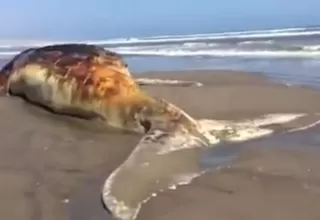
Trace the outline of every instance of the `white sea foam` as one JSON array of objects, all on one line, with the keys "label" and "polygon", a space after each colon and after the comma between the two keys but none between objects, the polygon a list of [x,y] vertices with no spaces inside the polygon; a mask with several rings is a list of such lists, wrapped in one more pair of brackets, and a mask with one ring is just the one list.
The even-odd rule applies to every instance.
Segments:
[{"label": "white sea foam", "polygon": [[186,35],[178,37],[174,36],[161,38],[160,37],[156,38],[134,38],[123,40],[124,39],[119,40],[115,39],[114,40],[96,41],[81,41],[85,43],[98,44],[122,44],[143,43],[156,43],[179,42],[189,41],[212,40],[218,40],[232,38],[240,39],[253,38],[257,39],[260,38],[266,38],[270,37],[271,38],[288,37],[305,36],[320,35],[320,31],[316,31],[294,32],[284,32],[278,31],[280,32],[270,31],[250,31],[246,32],[230,32],[213,34],[195,35]]},{"label": "white sea foam", "polygon": [[267,40],[265,41],[243,41],[238,43],[239,45],[243,45],[258,44],[272,44],[275,42],[272,40]]},{"label": "white sea foam", "polygon": [[320,35],[320,31],[316,30],[310,31],[299,31],[293,32],[295,31],[275,30],[266,30],[264,31],[255,31],[233,32],[216,33],[210,34],[184,35],[173,36],[155,37],[135,38],[125,39],[119,39],[100,41],[83,41],[81,42],[96,44],[121,44],[144,43],[156,43],[179,42],[190,41],[211,40],[218,40],[232,38],[240,39],[251,38],[256,38],[254,39],[262,38],[266,38],[270,37],[271,38],[288,37],[305,36]]},{"label": "white sea foam", "polygon": [[291,32],[306,31],[310,29],[308,28],[286,28],[282,29],[272,29],[260,30],[242,31],[225,32],[219,33],[212,33],[200,34],[182,35],[162,35],[158,36],[146,37],[148,39],[157,39],[170,38],[168,39],[175,38],[182,38],[187,36],[190,37],[205,37],[214,35],[215,36],[219,36],[228,35],[226,36],[233,35],[249,34],[266,33],[272,33]]},{"label": "white sea foam", "polygon": [[3,57],[10,57],[15,55],[19,53],[21,51],[7,51],[3,52],[0,52],[0,58]]},{"label": "white sea foam", "polygon": [[[232,49],[220,50],[219,49],[215,50],[197,50],[193,51],[180,49],[157,49],[141,50],[137,50],[140,48],[135,47],[131,48],[124,49],[122,48],[114,48],[110,50],[117,52],[123,55],[129,55],[152,56],[164,56],[179,57],[183,56],[187,57],[200,56],[225,57],[241,57],[264,58],[281,57],[296,58],[320,58],[320,51],[313,50],[307,51],[275,51],[261,50],[249,51]],[[8,51],[4,52],[0,52],[0,58],[4,56],[4,58],[13,56],[19,53],[21,51]],[[105,49],[109,49],[111,48],[107,48]]]},{"label": "white sea foam", "polygon": [[178,85],[195,86],[199,87],[203,86],[203,84],[199,82],[195,81],[191,81],[177,80],[161,79],[151,78],[137,78],[136,81],[137,83],[147,85]]},{"label": "white sea foam", "polygon": [[319,124],[320,124],[320,120],[318,120],[310,124],[300,127],[288,130],[290,131],[288,132],[293,132],[306,130],[316,126]]},{"label": "white sea foam", "polygon": [[301,47],[305,50],[318,51],[320,50],[320,45],[308,45]]},{"label": "white sea foam", "polygon": [[161,49],[151,50],[153,49],[147,50],[137,50],[140,48],[132,48],[132,50],[119,48],[115,48],[114,51],[124,55],[130,55],[159,56],[202,56],[225,57],[256,57],[254,58],[261,57],[298,57],[296,58],[303,57],[320,57],[320,51],[284,51],[286,50],[279,51],[257,50],[252,51],[246,50],[229,49],[199,50],[194,51],[179,49]]},{"label": "white sea foam", "polygon": [[250,120],[231,121],[203,119],[199,120],[201,131],[210,141],[211,139],[211,144],[215,144],[220,142],[219,136],[223,136],[223,138],[229,141],[234,142],[249,140],[271,134],[274,130],[267,128],[260,128],[263,126],[274,124],[280,124],[289,122],[301,117],[306,114],[270,114],[262,117]]}]

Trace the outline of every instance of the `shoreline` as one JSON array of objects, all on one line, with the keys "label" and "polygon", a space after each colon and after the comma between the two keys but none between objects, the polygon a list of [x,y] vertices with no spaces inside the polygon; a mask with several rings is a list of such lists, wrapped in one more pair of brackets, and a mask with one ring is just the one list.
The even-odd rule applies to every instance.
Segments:
[{"label": "shoreline", "polygon": [[[185,110],[194,117],[199,118],[230,119],[237,119],[246,118],[268,113],[292,113],[293,108],[299,112],[312,113],[315,109],[320,112],[319,106],[315,103],[306,101],[311,99],[307,96],[312,96],[314,100],[317,100],[319,90],[314,88],[299,86],[289,86],[279,82],[275,82],[268,77],[260,74],[240,71],[201,70],[195,71],[167,71],[166,72],[156,71],[141,73],[133,73],[133,77],[142,77],[166,79],[180,79],[201,82],[205,86],[192,89],[191,87],[153,86],[142,86],[142,89],[153,95],[161,94],[160,96],[174,103],[178,106]],[[296,96],[302,96],[300,101],[291,100],[281,101],[288,97]],[[200,106],[204,102],[211,106],[203,109],[194,108]],[[204,97],[200,94],[210,94],[210,96]],[[174,95],[172,95],[171,89],[174,89]],[[250,108],[253,104],[257,108]],[[193,103],[188,102],[191,99]],[[201,99],[196,98],[201,96]]]},{"label": "shoreline", "polygon": [[[276,83],[278,82],[273,82],[270,77],[266,76],[261,73],[252,71],[245,71],[234,69],[217,69],[213,68],[203,69],[192,69],[186,68],[188,69],[170,70],[161,70],[139,71],[141,72],[132,71],[132,75],[136,78],[143,77],[150,78],[173,79],[180,80],[178,79],[199,81],[202,83],[215,83],[215,79],[217,84],[222,84],[227,83],[229,84],[233,82],[239,83],[244,82],[248,83],[253,82],[265,83],[266,81]],[[229,78],[225,75],[229,75],[233,75],[234,79]],[[213,74],[216,77],[210,79]]]},{"label": "shoreline", "polygon": [[[255,83],[262,83],[260,84],[270,83],[283,86],[297,88],[301,88],[319,91],[320,87],[296,83],[295,84],[282,82],[278,79],[276,79],[267,74],[257,71],[248,71],[236,69],[228,68],[221,69],[217,68],[207,68],[203,69],[191,68],[185,68],[187,69],[171,70],[160,70],[138,71],[133,71],[132,75],[137,78],[143,77],[147,78],[151,78],[170,79],[177,80],[181,79],[181,77],[185,80],[190,80],[197,81],[197,77],[194,72],[207,75],[216,75],[218,79],[218,83],[216,85],[235,83],[248,83],[246,84]],[[215,85],[215,82],[211,80],[205,81],[209,78],[200,79],[198,81],[204,83]],[[232,74],[235,78],[235,80],[224,77],[225,74],[229,75]]]},{"label": "shoreline", "polygon": [[[0,194],[8,198],[0,203],[0,214],[3,219],[24,220],[91,220],[112,219],[101,206],[100,195],[103,182],[112,171],[117,167],[129,156],[141,137],[137,135],[108,132],[103,131],[87,121],[72,119],[51,114],[41,109],[30,106],[19,99],[0,97],[0,105],[2,126],[0,128],[2,143],[0,147],[0,181],[6,184],[0,184]],[[280,132],[310,124],[318,118],[314,115],[320,112],[320,104],[316,100],[320,100],[320,91],[312,89],[291,87],[270,82],[267,78],[249,73],[209,71],[205,72],[193,70],[182,75],[172,71],[150,74],[146,77],[165,77],[172,79],[179,77],[184,80],[195,80],[204,82],[204,87],[158,86],[142,86],[143,89],[153,95],[164,98],[172,102],[196,118],[231,120],[251,118],[272,113],[308,113],[309,117],[274,127]],[[230,201],[217,196],[215,189],[219,188],[223,191],[232,192],[236,191],[238,182],[243,187],[251,185],[242,178],[252,175],[249,171],[234,175],[233,170],[226,170],[216,176],[205,175],[189,185],[162,194],[152,199],[143,206],[137,220],[158,220],[162,219],[171,220],[165,214],[175,216],[179,215],[183,216],[183,207],[188,207],[189,213],[182,218],[191,220],[195,217],[205,220],[207,216],[199,212],[214,210],[201,202],[201,196],[206,204],[214,204],[222,210],[228,210]],[[284,153],[278,156],[277,149],[268,154],[264,153],[263,143],[255,141],[248,143],[253,149],[257,143],[256,154],[260,156],[253,156],[248,159],[244,156],[241,163],[247,165],[243,169],[254,169],[261,162],[264,166],[279,165],[273,169],[280,169],[282,163],[289,164],[287,168],[292,171],[299,170],[295,164],[301,158],[305,164],[311,156],[303,150],[304,143],[296,143],[302,147],[298,149],[303,153]],[[256,186],[254,191],[239,192],[237,199],[249,207],[253,203],[264,198],[261,194],[262,189]],[[250,220],[255,218],[246,218],[251,214],[260,220],[266,212],[255,210],[248,210],[244,218]],[[270,141],[265,144],[281,148],[288,143],[269,137]],[[289,181],[293,193],[297,192],[295,199],[306,198],[302,191],[296,191],[296,182]],[[227,220],[235,218],[227,218],[225,213],[220,212],[215,215]],[[251,203],[242,200],[247,196],[246,192],[250,193]],[[279,192],[277,187],[282,187],[281,183],[273,185],[276,189],[275,194]],[[222,187],[226,185],[236,187],[229,190]],[[272,181],[267,175],[263,181]],[[309,137],[309,131],[302,131],[307,133],[303,137]],[[143,76],[133,73],[134,78]],[[303,207],[300,212],[310,210]],[[313,155],[317,155],[317,150],[313,150]],[[286,169],[281,175],[286,176]],[[211,185],[212,181],[219,185]],[[241,208],[233,212],[241,212]],[[198,204],[192,203],[193,198]],[[263,161],[258,158],[268,158]],[[309,213],[316,213],[313,209]],[[274,197],[275,201],[280,197]]]}]

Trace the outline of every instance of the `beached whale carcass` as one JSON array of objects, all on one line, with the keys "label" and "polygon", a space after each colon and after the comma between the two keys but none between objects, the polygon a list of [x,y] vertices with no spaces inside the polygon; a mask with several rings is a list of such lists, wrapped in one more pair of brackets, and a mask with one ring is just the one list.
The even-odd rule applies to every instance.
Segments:
[{"label": "beached whale carcass", "polygon": [[14,57],[4,66],[0,72],[0,83],[2,92],[11,96],[22,96],[32,103],[46,107],[56,113],[68,114],[85,118],[91,118],[98,117],[103,119],[108,125],[122,129],[144,133],[153,126],[162,127],[174,127],[178,124],[184,123],[191,130],[196,131],[197,123],[189,116],[178,108],[162,99],[157,99],[146,94],[139,87],[139,85],[131,75],[126,63],[120,55],[95,45],[81,44],[58,44],[41,47],[27,49]]}]

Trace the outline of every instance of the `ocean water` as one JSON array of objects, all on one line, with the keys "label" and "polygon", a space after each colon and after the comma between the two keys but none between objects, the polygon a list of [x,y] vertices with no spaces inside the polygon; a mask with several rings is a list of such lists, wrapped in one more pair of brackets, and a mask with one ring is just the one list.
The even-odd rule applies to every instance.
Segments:
[{"label": "ocean water", "polygon": [[[80,42],[99,45],[119,53],[123,55],[128,63],[132,72],[156,70],[208,69],[224,69],[241,70],[260,73],[268,76],[276,80],[289,84],[298,84],[320,88],[320,27],[300,27],[296,28],[231,32],[204,34],[156,36],[151,37],[110,39],[95,41],[89,40]],[[5,60],[9,59],[17,53],[26,48],[46,45],[54,43],[67,43],[60,41],[0,40],[0,60]]]}]

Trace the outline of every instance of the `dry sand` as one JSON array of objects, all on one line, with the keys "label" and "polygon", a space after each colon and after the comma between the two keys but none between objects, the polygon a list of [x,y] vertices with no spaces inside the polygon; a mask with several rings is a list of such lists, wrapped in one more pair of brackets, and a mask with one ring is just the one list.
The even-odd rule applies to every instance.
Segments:
[{"label": "dry sand", "polygon": [[[0,106],[2,120],[0,152],[0,194],[2,198],[0,208],[0,219],[21,220],[61,220],[65,219],[78,220],[92,220],[111,219],[102,207],[100,200],[100,193],[103,181],[130,153],[141,137],[133,134],[122,134],[112,131],[107,132],[98,125],[88,121],[53,115],[41,109],[29,105],[17,98],[1,97]],[[241,158],[227,168],[199,177],[192,185],[180,187],[175,191],[166,192],[154,198],[143,207],[138,219],[144,220],[163,219],[219,219],[223,220],[254,219],[320,219],[320,210],[316,210],[319,202],[319,172],[317,158],[319,153],[315,143],[301,142],[297,148],[281,148],[291,136],[276,141],[272,138],[267,138],[265,143],[255,141],[242,145]],[[245,73],[222,71],[187,71],[177,72],[135,74],[141,76],[150,76],[200,81],[204,83],[205,87],[149,86],[142,87],[153,94],[162,97],[178,105],[197,118],[226,119],[244,118],[269,113],[294,113],[306,112],[311,114],[320,112],[320,92],[311,89],[285,86],[273,83],[260,76]],[[286,126],[295,127],[307,122],[303,120]],[[302,137],[307,137],[311,131],[307,131]],[[308,122],[312,121],[314,117],[309,117]],[[272,145],[272,149],[263,147]],[[313,135],[317,138],[317,132]],[[263,167],[262,171],[257,167]]]}]

